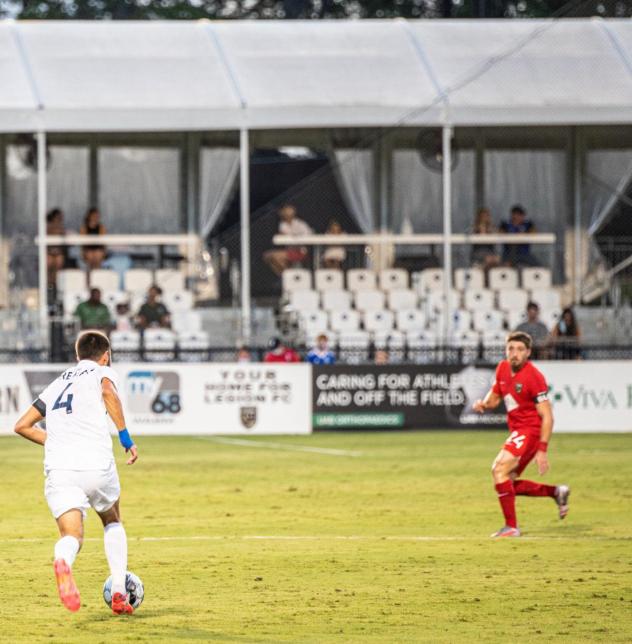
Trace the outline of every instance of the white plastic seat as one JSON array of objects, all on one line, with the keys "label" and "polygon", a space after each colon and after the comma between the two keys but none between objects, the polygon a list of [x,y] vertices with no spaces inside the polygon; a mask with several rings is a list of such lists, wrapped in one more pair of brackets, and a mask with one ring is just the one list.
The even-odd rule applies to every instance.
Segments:
[{"label": "white plastic seat", "polygon": [[175,356],[176,336],[174,332],[169,329],[159,328],[149,328],[144,331],[143,337],[144,355],[147,360],[158,361],[173,360]]},{"label": "white plastic seat", "polygon": [[405,347],[406,343],[406,335],[401,331],[392,329],[390,330],[374,332],[373,341],[375,348],[380,349],[401,349]]},{"label": "white plastic seat", "polygon": [[384,331],[389,331],[393,328],[394,320],[394,314],[388,310],[383,310],[379,311],[368,311],[364,313],[364,329],[371,332]]},{"label": "white plastic seat", "polygon": [[451,330],[455,333],[461,334],[469,332],[471,330],[472,320],[472,316],[471,312],[465,309],[456,309],[452,312],[450,324]]},{"label": "white plastic seat", "polygon": [[376,287],[376,276],[373,271],[366,269],[351,269],[347,271],[347,289],[351,291],[356,292],[369,289],[373,291]]},{"label": "white plastic seat", "polygon": [[127,360],[132,361],[138,360],[138,353],[140,349],[140,332],[133,330],[127,331],[112,331],[110,335],[110,342],[114,357],[118,362]]},{"label": "white plastic seat", "polygon": [[425,364],[435,362],[437,358],[437,335],[427,330],[426,331],[408,332],[406,335],[406,339],[408,354],[408,360],[414,363]]},{"label": "white plastic seat", "polygon": [[328,328],[328,316],[326,312],[322,310],[317,310],[315,311],[306,312],[300,314],[300,325],[306,336],[314,336],[326,332]]},{"label": "white plastic seat", "polygon": [[368,331],[355,330],[357,331],[347,331],[340,333],[338,341],[339,355],[339,359],[350,364],[356,364],[368,360],[368,354],[370,343],[370,337]]},{"label": "white plastic seat", "polygon": [[502,331],[485,331],[482,336],[483,352],[483,360],[491,363],[495,363],[501,360],[505,357],[505,348],[506,334]]},{"label": "white plastic seat", "polygon": [[[427,312],[429,316],[435,316],[440,314],[445,309],[446,303],[446,297],[442,289],[438,291],[432,291],[428,293],[428,297],[426,303]],[[460,304],[460,294],[456,289],[451,289],[448,296],[448,303],[451,310],[459,308]]]},{"label": "white plastic seat", "polygon": [[444,271],[440,268],[435,268],[431,269],[426,269],[420,272],[419,275],[417,286],[419,294],[422,295],[432,291],[441,290],[443,287]]},{"label": "white plastic seat", "polygon": [[64,315],[67,319],[73,316],[76,309],[79,304],[87,300],[89,296],[88,290],[81,290],[79,291],[64,291],[62,301],[63,305]]},{"label": "white plastic seat", "polygon": [[552,310],[561,310],[561,300],[560,293],[557,289],[551,288],[544,288],[542,289],[535,289],[531,291],[530,299],[538,304],[541,310],[545,309]]},{"label": "white plastic seat", "polygon": [[353,310],[348,310],[344,311],[332,311],[330,314],[330,325],[331,329],[342,334],[350,331],[355,331],[359,329],[359,315],[357,311]]},{"label": "white plastic seat", "polygon": [[388,306],[391,310],[396,311],[413,309],[416,307],[418,300],[418,296],[414,290],[406,288],[398,288],[388,291],[387,294]]},{"label": "white plastic seat", "polygon": [[174,331],[179,334],[192,333],[200,332],[202,329],[202,321],[199,310],[176,310],[171,313],[171,326]]},{"label": "white plastic seat", "polygon": [[128,269],[124,275],[124,290],[131,293],[142,293],[146,294],[147,291],[153,283],[153,276],[152,271],[145,269],[138,269]]},{"label": "white plastic seat", "polygon": [[555,326],[558,322],[560,318],[561,313],[559,309],[547,309],[545,308],[540,310],[539,318],[541,322],[545,324],[551,332]]},{"label": "white plastic seat", "polygon": [[498,302],[498,309],[499,309],[505,312],[516,310],[520,311],[525,310],[529,299],[527,291],[520,289],[502,289],[497,292]]},{"label": "white plastic seat", "polygon": [[489,310],[494,308],[494,295],[493,291],[486,289],[467,289],[464,293],[464,304],[465,308],[471,311],[482,310]]},{"label": "white plastic seat", "polygon": [[363,312],[370,311],[378,311],[384,309],[385,295],[383,291],[373,290],[360,290],[355,293],[355,305],[356,309]]},{"label": "white plastic seat", "polygon": [[511,310],[507,311],[505,317],[507,328],[511,331],[515,330],[518,326],[527,320],[526,310]]},{"label": "white plastic seat", "polygon": [[294,290],[307,290],[312,288],[312,276],[310,271],[306,269],[286,269],[282,274],[282,287],[284,294]]},{"label": "white plastic seat", "polygon": [[119,275],[116,271],[108,269],[95,269],[90,271],[89,276],[90,288],[99,288],[102,292],[109,291],[117,291],[119,288]]},{"label": "white plastic seat", "polygon": [[518,288],[518,273],[516,269],[507,267],[496,267],[490,269],[488,275],[488,287],[493,290],[497,290],[509,288],[514,289]]},{"label": "white plastic seat", "polygon": [[123,291],[113,290],[115,291],[106,291],[102,293],[101,301],[107,306],[113,316],[114,315],[118,304],[129,302],[129,296]]},{"label": "white plastic seat", "polygon": [[410,309],[406,310],[396,311],[397,328],[404,332],[420,332],[426,327],[426,317],[421,309]]},{"label": "white plastic seat", "polygon": [[163,298],[165,305],[170,312],[177,311],[185,311],[193,309],[193,296],[192,291],[182,290],[180,291],[168,291],[163,293]]},{"label": "white plastic seat", "polygon": [[309,311],[318,310],[320,306],[320,297],[318,292],[313,290],[294,290],[289,292],[289,306],[293,309],[299,311]]},{"label": "white plastic seat", "polygon": [[461,291],[465,291],[468,289],[483,289],[485,285],[484,282],[484,272],[478,268],[461,268],[455,270],[454,279],[454,284],[455,288]]},{"label": "white plastic seat", "polygon": [[322,291],[322,306],[326,311],[341,310],[348,310],[352,308],[352,294],[348,291],[337,289],[328,290]]},{"label": "white plastic seat", "polygon": [[499,310],[480,311],[476,310],[473,315],[473,324],[474,330],[482,332],[497,331],[503,331],[504,321],[503,315]]},{"label": "white plastic seat", "polygon": [[521,270],[521,282],[522,288],[529,290],[535,290],[543,288],[550,288],[552,283],[551,269],[539,267],[528,267]]},{"label": "white plastic seat", "polygon": [[480,334],[475,331],[468,330],[455,333],[451,339],[452,346],[459,350],[460,354],[459,358],[461,363],[466,364],[474,362],[478,359],[480,340]]},{"label": "white plastic seat", "polygon": [[185,288],[185,277],[184,273],[176,269],[159,269],[155,271],[155,283],[166,293],[170,291],[175,292],[183,291]]},{"label": "white plastic seat", "polygon": [[379,288],[385,291],[390,291],[394,289],[407,289],[409,284],[409,279],[407,271],[403,269],[385,269],[379,272]]},{"label": "white plastic seat", "polygon": [[178,333],[177,339],[179,350],[179,358],[184,361],[191,362],[202,362],[208,359],[207,351],[209,347],[209,335],[204,331],[189,331]]},{"label": "white plastic seat", "polygon": [[65,269],[58,271],[56,278],[57,289],[60,291],[65,292],[69,291],[82,292],[88,288],[86,276],[85,272],[79,269]]},{"label": "white plastic seat", "polygon": [[319,291],[334,290],[344,290],[344,276],[343,271],[332,269],[319,269],[314,272],[315,285],[315,289]]}]

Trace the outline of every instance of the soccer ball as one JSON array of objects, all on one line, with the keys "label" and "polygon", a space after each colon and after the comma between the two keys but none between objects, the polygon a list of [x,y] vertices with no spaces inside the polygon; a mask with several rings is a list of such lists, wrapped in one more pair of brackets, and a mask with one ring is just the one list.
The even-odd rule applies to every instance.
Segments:
[{"label": "soccer ball", "polygon": [[[129,602],[135,610],[140,606],[144,598],[144,587],[140,577],[127,570],[125,583],[126,591],[129,597]],[[112,578],[110,575],[106,580],[103,587],[103,597],[106,604],[111,608],[112,600],[112,594],[111,590],[112,584]]]}]

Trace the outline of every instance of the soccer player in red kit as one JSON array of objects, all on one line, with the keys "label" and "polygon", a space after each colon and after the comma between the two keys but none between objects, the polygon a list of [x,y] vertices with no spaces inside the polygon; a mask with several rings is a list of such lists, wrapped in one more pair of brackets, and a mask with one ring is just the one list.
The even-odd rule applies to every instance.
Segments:
[{"label": "soccer player in red kit", "polygon": [[493,463],[492,471],[496,489],[506,524],[491,537],[519,537],[521,533],[516,524],[515,495],[538,496],[549,496],[557,502],[560,520],[567,516],[570,488],[566,485],[553,486],[517,478],[534,458],[540,475],[544,475],[549,469],[547,450],[553,427],[553,419],[546,380],[540,371],[529,361],[532,345],[532,336],[522,332],[513,332],[506,338],[506,359],[498,363],[494,384],[483,400],[477,400],[472,407],[479,413],[496,408],[503,400],[506,408],[510,434]]}]

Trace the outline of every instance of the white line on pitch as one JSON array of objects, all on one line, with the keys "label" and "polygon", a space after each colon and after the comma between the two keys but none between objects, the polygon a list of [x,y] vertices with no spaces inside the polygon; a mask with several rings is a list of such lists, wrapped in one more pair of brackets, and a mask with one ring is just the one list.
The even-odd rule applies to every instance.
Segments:
[{"label": "white line on pitch", "polygon": [[305,452],[334,456],[355,457],[361,456],[363,452],[326,448],[322,448],[281,443],[264,442],[252,440],[220,437],[203,436],[199,439],[230,445],[264,448],[278,450]]}]

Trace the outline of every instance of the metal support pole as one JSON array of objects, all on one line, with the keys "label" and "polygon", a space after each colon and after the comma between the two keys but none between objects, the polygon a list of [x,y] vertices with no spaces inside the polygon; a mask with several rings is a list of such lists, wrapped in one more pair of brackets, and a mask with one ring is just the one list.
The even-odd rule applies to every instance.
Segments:
[{"label": "metal support pole", "polygon": [[250,274],[250,186],[249,165],[250,161],[249,138],[249,133],[247,129],[240,129],[240,193],[241,247],[241,295],[242,339],[246,344],[250,344],[251,334],[251,297]]},{"label": "metal support pole", "polygon": [[47,302],[47,259],[46,228],[47,190],[46,173],[46,132],[40,131],[36,133],[37,151],[37,194],[38,234],[39,238],[38,253],[39,297],[39,303],[40,321],[42,333],[47,334],[48,313]]},{"label": "metal support pole", "polygon": [[581,304],[582,256],[582,186],[583,150],[581,134],[578,127],[575,131],[574,142],[573,197],[574,205],[574,254],[573,277],[573,300],[576,305]]},{"label": "metal support pole", "polygon": [[443,321],[443,345],[447,347],[450,333],[450,322],[452,314],[450,296],[452,288],[452,246],[451,242],[452,228],[451,173],[451,142],[453,131],[450,126],[444,126],[442,130],[443,179],[443,232],[444,236],[443,243],[444,275],[444,297],[445,301]]},{"label": "metal support pole", "polygon": [[485,143],[484,136],[480,129],[476,132],[475,163],[475,190],[476,206],[477,210],[481,208],[487,207],[485,189]]}]

